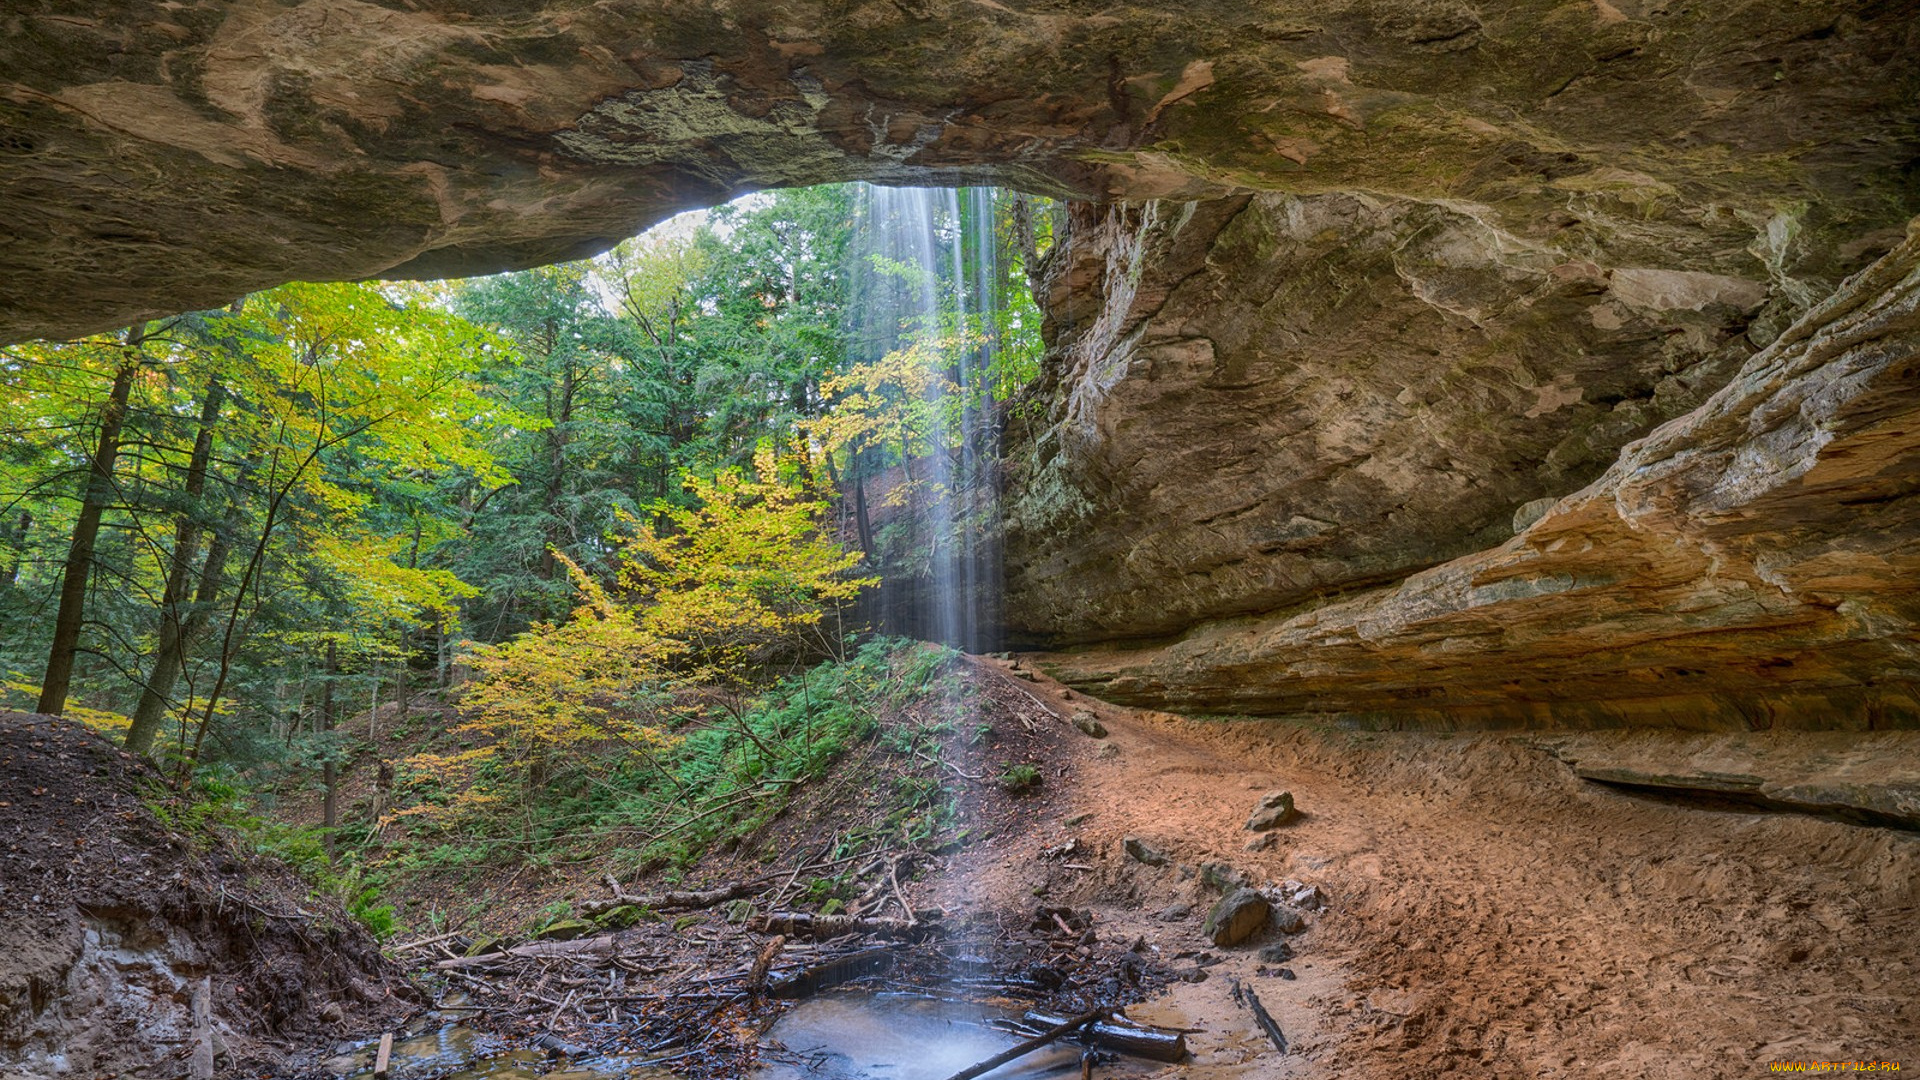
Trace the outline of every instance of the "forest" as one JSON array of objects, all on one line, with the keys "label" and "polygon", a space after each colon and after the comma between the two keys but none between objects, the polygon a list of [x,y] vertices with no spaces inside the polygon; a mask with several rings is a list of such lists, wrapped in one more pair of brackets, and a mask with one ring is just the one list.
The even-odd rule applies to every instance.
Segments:
[{"label": "forest", "polygon": [[[1053,239],[1052,204],[987,188],[914,199],[847,184],[762,194],[672,222],[592,260],[451,283],[290,284],[216,309],[139,323],[114,334],[6,348],[0,612],[8,705],[79,719],[157,763],[178,791],[252,810],[276,791],[323,789],[321,828],[277,831],[271,841],[377,909],[356,858],[384,824],[410,816],[439,861],[485,861],[671,811],[690,817],[731,790],[715,771],[753,778],[821,748],[785,744],[777,688],[817,666],[829,681],[871,669],[875,634],[941,636],[927,598],[942,568],[990,531],[995,431],[1037,370],[1040,324],[1029,279]],[[380,795],[364,814],[343,815],[333,788],[347,759],[380,758]],[[387,748],[419,700],[455,741],[417,754]],[[921,257],[885,247],[913,229],[892,218],[920,213]]]}]

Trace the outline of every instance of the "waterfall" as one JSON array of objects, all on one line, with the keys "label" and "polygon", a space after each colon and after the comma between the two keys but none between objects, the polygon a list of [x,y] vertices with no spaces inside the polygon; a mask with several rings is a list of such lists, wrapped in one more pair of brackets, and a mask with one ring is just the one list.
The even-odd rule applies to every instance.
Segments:
[{"label": "waterfall", "polygon": [[908,554],[925,556],[906,576],[912,584],[893,583],[884,620],[888,628],[975,652],[991,648],[996,637],[997,558],[984,542],[994,509],[989,442],[993,422],[983,382],[993,362],[996,313],[995,193],[992,189],[894,188],[860,185],[852,253],[851,363],[876,363],[891,354],[910,353],[926,377],[916,405],[923,419],[916,444],[897,447]]}]

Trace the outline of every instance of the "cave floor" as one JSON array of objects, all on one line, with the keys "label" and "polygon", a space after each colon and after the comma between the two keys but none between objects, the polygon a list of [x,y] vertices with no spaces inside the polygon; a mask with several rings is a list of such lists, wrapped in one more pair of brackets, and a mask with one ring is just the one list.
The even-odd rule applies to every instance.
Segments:
[{"label": "cave floor", "polygon": [[[1920,1068],[1920,834],[1806,816],[1648,799],[1581,780],[1542,749],[1505,736],[1351,732],[1272,722],[1202,721],[1105,705],[1069,691],[1017,661],[996,661],[1062,717],[1087,708],[1109,729],[1106,740],[1079,739],[1074,786],[1056,820],[959,859],[969,901],[1016,909],[1035,897],[1094,908],[1107,941],[1138,938],[1178,962],[1199,961],[1210,977],[1128,1010],[1138,1020],[1203,1029],[1189,1038],[1196,1058],[1159,1075],[1200,1078],[1493,1076],[1736,1077],[1767,1073],[1772,1062],[1892,1061]],[[1292,959],[1262,966],[1257,947],[1281,939],[1276,931],[1236,948],[1216,948],[1199,933],[1207,907],[1218,895],[1195,871],[1208,861],[1229,864],[1258,884],[1293,880],[1318,887],[1326,904],[1289,938]],[[1291,790],[1302,813],[1264,851],[1247,851],[1246,815],[1264,791]],[[1280,1056],[1229,994],[1235,978],[1255,987],[1292,1045]],[[1124,837],[1139,837],[1170,856],[1167,866],[1148,866],[1121,854]],[[1047,859],[1041,852],[1072,834],[1089,854]]]}]

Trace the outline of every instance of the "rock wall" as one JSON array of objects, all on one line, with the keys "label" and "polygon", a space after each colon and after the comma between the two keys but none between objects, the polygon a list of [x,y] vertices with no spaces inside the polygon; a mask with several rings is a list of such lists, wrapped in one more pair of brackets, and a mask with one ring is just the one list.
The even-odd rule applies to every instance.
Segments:
[{"label": "rock wall", "polygon": [[1516,512],[1584,485],[1610,465],[1626,442],[1695,407],[1729,378],[1794,306],[1790,291],[1750,252],[1728,257],[1715,270],[1681,269],[1685,256],[1651,254],[1608,228],[1562,229],[1549,238],[1517,237],[1459,206],[1352,194],[1301,196],[1263,195],[1201,203],[1079,208],[1071,238],[1051,265],[1053,342],[1044,421],[1015,430],[1007,501],[1010,631],[1050,643],[1162,635],[1207,618],[1274,610],[1399,577],[1512,537]]},{"label": "rock wall", "polygon": [[1162,649],[1098,649],[1057,659],[1059,677],[1104,696],[1192,710],[1317,715],[1391,726],[1510,727],[1653,725],[1700,729],[1793,727],[1858,729],[1920,726],[1916,628],[1920,602],[1911,585],[1920,566],[1920,383],[1920,218],[1904,243],[1853,278],[1752,358],[1700,407],[1629,445],[1611,468],[1506,542],[1409,576],[1401,582],[1293,613],[1207,623]]},{"label": "rock wall", "polygon": [[1144,199],[1253,191],[1354,192],[1446,203],[1520,237],[1570,211],[1630,226],[1649,255],[1614,249],[1619,266],[1664,265],[1657,252],[1704,273],[1747,275],[1746,245],[1763,232],[1770,278],[1831,283],[1853,245],[1913,212],[1920,27],[1915,0],[1693,0],[1292,0],[1279,4],[1150,0],[1115,6],[1016,0],[720,0],[702,5],[642,0],[34,0],[0,9],[0,341],[108,329],[137,317],[208,306],[283,280],[473,274],[595,252],[669,213],[761,186],[866,178],[890,182],[1000,182],[1080,197]]}]

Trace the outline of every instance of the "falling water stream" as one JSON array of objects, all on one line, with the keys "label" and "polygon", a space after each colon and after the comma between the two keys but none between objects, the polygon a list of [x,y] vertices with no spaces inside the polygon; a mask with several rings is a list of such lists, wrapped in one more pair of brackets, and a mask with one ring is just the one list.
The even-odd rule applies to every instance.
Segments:
[{"label": "falling water stream", "polygon": [[978,387],[993,358],[995,245],[992,189],[888,188],[860,186],[857,227],[852,244],[852,298],[848,322],[854,363],[869,363],[916,344],[929,378],[921,403],[929,420],[922,445],[903,455],[909,525],[927,557],[927,567],[895,601],[888,615],[891,629],[978,652],[992,647],[993,626],[984,610],[995,595],[998,579],[981,541],[982,526],[992,511],[989,459],[981,450],[985,422]]},{"label": "falling water stream", "polygon": [[[993,358],[993,322],[994,194],[990,189],[886,188],[862,185],[858,195],[858,226],[852,240],[852,301],[848,328],[855,363],[870,363],[917,345],[925,363],[938,367],[922,402],[932,420],[918,451],[901,454],[900,470],[912,487],[903,524],[927,557],[924,572],[888,614],[891,626],[958,648],[979,651],[993,647],[991,603],[997,592],[996,562],[981,549],[981,521],[991,510],[990,460],[981,451],[980,435],[987,423],[978,396],[962,392],[950,401],[942,387],[976,387]],[[765,1080],[941,1080],[1014,1044],[1016,1037],[987,1024],[1007,1013],[933,997],[842,990],[801,1001],[775,1021],[765,1038],[786,1047],[785,1061],[767,1065],[756,1075]],[[542,1051],[506,1048],[496,1040],[452,1021],[395,1043],[395,1077],[482,1078],[547,1077],[551,1080],[669,1077],[664,1070],[608,1057],[570,1062],[555,1072]],[[1079,1050],[1057,1045],[985,1074],[994,1080],[1079,1076]],[[341,1049],[325,1066],[334,1075],[372,1076],[373,1047],[369,1043]]]}]

